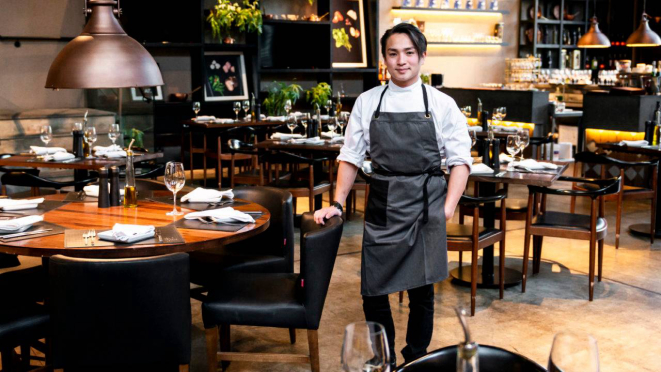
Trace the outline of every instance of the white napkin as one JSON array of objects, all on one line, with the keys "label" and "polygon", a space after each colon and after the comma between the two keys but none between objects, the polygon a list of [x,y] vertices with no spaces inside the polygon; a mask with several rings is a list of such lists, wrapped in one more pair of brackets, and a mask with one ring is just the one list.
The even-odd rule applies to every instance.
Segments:
[{"label": "white napkin", "polygon": [[43,202],[45,198],[39,198],[35,199],[0,199],[0,209],[7,211],[16,210],[30,209],[37,208],[39,204]]},{"label": "white napkin", "polygon": [[494,172],[492,168],[483,163],[478,163],[480,164],[473,164],[471,168],[470,174],[472,174],[493,173]]},{"label": "white napkin", "polygon": [[502,132],[515,132],[520,128],[516,127],[502,126],[498,125],[494,125],[494,130]]},{"label": "white napkin", "polygon": [[76,156],[73,154],[65,152],[58,152],[51,155],[44,155],[43,160],[48,161],[61,161],[65,160],[74,159]]},{"label": "white napkin", "polygon": [[326,132],[322,132],[321,137],[324,138],[332,138],[340,136],[342,136],[333,131],[330,131]]},{"label": "white napkin", "polygon": [[113,237],[117,240],[124,242],[135,241],[135,238],[143,236],[146,238],[150,237],[154,235],[155,227],[152,225],[143,225],[121,224],[117,223],[113,226],[112,233]]},{"label": "white napkin", "polygon": [[229,190],[223,191],[212,189],[206,189],[199,187],[185,195],[181,197],[181,202],[202,203],[216,203],[220,202],[223,197],[233,199],[234,195],[231,189]]},{"label": "white napkin", "polygon": [[197,122],[201,122],[214,121],[216,120],[215,116],[205,116],[201,115],[192,120]]},{"label": "white napkin", "polygon": [[344,143],[344,137],[342,136],[338,136],[329,140],[329,143],[333,144],[336,143]]},{"label": "white napkin", "polygon": [[482,127],[478,126],[468,126],[468,130],[470,131],[481,132],[483,131]]},{"label": "white napkin", "polygon": [[328,114],[324,115],[320,115],[321,120],[329,120],[329,118],[330,118]]},{"label": "white napkin", "polygon": [[31,152],[37,155],[56,154],[54,153],[62,152],[66,152],[67,150],[61,147],[48,147],[30,146],[31,150]]},{"label": "white napkin", "polygon": [[266,119],[266,121],[280,121],[284,122],[286,118],[285,116],[267,116]]},{"label": "white napkin", "polygon": [[33,216],[28,216],[10,220],[0,220],[0,231],[5,232],[9,232],[16,231],[29,226],[37,222],[43,221],[43,216],[39,215]]},{"label": "white napkin", "polygon": [[634,147],[639,147],[646,146],[648,145],[648,141],[644,140],[623,140],[619,142],[619,145],[624,146],[624,145]]},{"label": "white napkin", "polygon": [[184,216],[185,219],[196,219],[202,217],[210,217],[214,222],[219,223],[234,223],[238,222],[253,223],[255,222],[254,218],[248,214],[241,212],[230,207],[222,208],[189,213]]},{"label": "white napkin", "polygon": [[237,122],[233,119],[229,118],[218,118],[212,121],[217,124],[229,124]]},{"label": "white napkin", "polygon": [[512,162],[510,166],[516,167],[518,166],[527,168],[533,170],[542,170],[547,169],[554,170],[558,168],[558,165],[552,163],[546,162],[539,162],[533,159],[527,159],[517,162]]},{"label": "white napkin", "polygon": [[511,163],[513,160],[512,156],[508,155],[504,153],[500,153],[499,156],[499,161],[502,163]]},{"label": "white napkin", "polygon": [[99,152],[104,153],[104,152],[121,151],[122,149],[122,147],[118,145],[114,144],[116,145],[104,146],[96,146],[93,148],[94,152],[98,154]]},{"label": "white napkin", "polygon": [[301,134],[296,134],[284,133],[276,132],[278,133],[274,133],[271,137],[271,139],[280,140],[287,140],[295,138],[303,138],[305,137]]},{"label": "white napkin", "polygon": [[318,137],[313,137],[311,138],[302,138],[292,139],[288,141],[289,143],[298,144],[323,144],[326,142]]},{"label": "white napkin", "polygon": [[[99,185],[88,185],[83,188],[84,193],[85,191],[86,196],[94,197],[98,197],[99,191]],[[120,195],[124,195],[124,189],[120,189]],[[110,185],[109,184],[108,189],[110,189]]]}]

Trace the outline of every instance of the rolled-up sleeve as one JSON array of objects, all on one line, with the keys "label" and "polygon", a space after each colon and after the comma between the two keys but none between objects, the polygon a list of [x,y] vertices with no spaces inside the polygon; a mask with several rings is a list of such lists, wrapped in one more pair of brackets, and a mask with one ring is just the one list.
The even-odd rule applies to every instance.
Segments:
[{"label": "rolled-up sleeve", "polygon": [[446,164],[448,169],[458,165],[467,165],[470,169],[472,164],[471,149],[471,142],[467,127],[467,121],[465,117],[460,111],[453,101],[447,111],[447,115],[443,124],[443,135],[446,159]]},{"label": "rolled-up sleeve", "polygon": [[340,150],[340,154],[337,159],[339,161],[344,161],[353,164],[358,167],[362,166],[365,157],[366,147],[367,147],[364,135],[364,131],[362,121],[362,95],[357,98],[350,116],[345,135],[344,144]]}]

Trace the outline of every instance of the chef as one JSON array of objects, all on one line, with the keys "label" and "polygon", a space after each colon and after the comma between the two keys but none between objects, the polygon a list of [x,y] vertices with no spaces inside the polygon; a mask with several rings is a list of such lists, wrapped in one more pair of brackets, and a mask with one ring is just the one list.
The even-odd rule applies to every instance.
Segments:
[{"label": "chef", "polygon": [[[367,208],[365,214],[361,270],[361,292],[366,320],[380,323],[385,327],[391,355],[391,365],[395,365],[395,329],[389,303],[388,294],[408,290],[410,311],[405,346],[401,352],[407,363],[427,353],[433,330],[434,293],[433,284],[447,278],[446,222],[452,218],[457,204],[465,188],[472,160],[470,154],[471,141],[468,134],[466,119],[452,99],[439,91],[422,83],[419,75],[426,56],[426,39],[417,27],[406,23],[400,23],[385,32],[381,39],[381,50],[391,78],[388,84],[371,89],[358,97],[350,117],[343,147],[338,158],[339,168],[334,203],[315,212],[315,222],[323,224],[324,219],[341,214],[347,196],[352,187],[358,168],[362,166],[367,151],[370,155],[373,170]],[[447,184],[440,166],[444,157],[450,174]]]}]

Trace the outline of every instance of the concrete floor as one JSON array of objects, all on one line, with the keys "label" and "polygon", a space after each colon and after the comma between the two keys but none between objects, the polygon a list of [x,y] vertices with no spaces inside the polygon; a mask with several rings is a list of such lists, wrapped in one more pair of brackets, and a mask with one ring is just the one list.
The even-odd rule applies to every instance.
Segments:
[{"label": "concrete floor", "polygon": [[[529,277],[526,294],[522,294],[520,285],[506,289],[504,299],[498,299],[498,290],[478,289],[476,315],[468,321],[473,335],[478,343],[498,346],[524,355],[546,366],[554,334],[563,331],[583,331],[592,334],[598,341],[602,371],[659,371],[661,359],[661,321],[657,318],[661,313],[661,276],[657,275],[661,260],[661,242],[650,245],[649,241],[629,235],[625,230],[629,224],[649,221],[649,201],[625,202],[620,249],[615,251],[615,203],[607,203],[609,232],[605,241],[603,281],[595,285],[595,301],[588,302],[588,242],[563,239],[545,238],[540,275]],[[358,202],[360,212],[346,224],[319,331],[322,371],[340,371],[340,356],[344,327],[351,322],[364,320],[360,291],[360,256],[362,233],[362,198]],[[453,285],[449,279],[436,285],[436,309],[433,338],[429,351],[458,343],[463,335],[453,311],[454,306],[470,307],[470,288]],[[307,353],[307,340],[305,331],[298,331],[298,343],[290,345],[287,330],[247,327],[232,327],[232,349],[245,352]],[[193,354],[190,371],[206,371],[205,341],[199,302],[192,300],[193,320]],[[524,222],[512,221],[508,223],[507,246],[507,266],[520,271],[523,245]],[[396,328],[396,349],[400,350],[404,345],[408,315],[407,300],[401,306],[396,295],[391,295],[391,302]],[[228,371],[309,371],[308,365],[285,364],[241,363],[233,362]],[[549,210],[569,211],[569,198],[551,197]],[[526,188],[512,187],[510,197],[527,198]],[[587,201],[578,201],[578,213],[588,213]],[[458,254],[450,253],[450,269],[457,266]],[[306,211],[307,201],[299,200],[299,213]],[[22,258],[24,265],[38,264],[36,259]],[[398,351],[398,362],[403,360]]]}]

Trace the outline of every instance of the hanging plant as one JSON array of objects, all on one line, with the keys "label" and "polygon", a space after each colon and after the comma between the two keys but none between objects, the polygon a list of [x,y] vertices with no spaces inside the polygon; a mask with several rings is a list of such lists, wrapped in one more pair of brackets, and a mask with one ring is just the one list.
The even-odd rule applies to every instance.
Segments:
[{"label": "hanging plant", "polygon": [[321,82],[316,86],[312,88],[306,92],[306,97],[307,101],[311,103],[314,107],[314,104],[318,104],[319,108],[325,106],[326,102],[331,98],[332,94],[332,89],[330,85],[324,82]]},{"label": "hanging plant", "polygon": [[301,91],[303,90],[301,86],[297,84],[292,84],[288,85],[284,83],[273,82],[268,91],[268,97],[264,100],[263,105],[266,111],[267,115],[272,116],[284,115],[287,112],[284,110],[285,102],[289,99],[293,106],[300,96]]},{"label": "hanging plant", "polygon": [[233,3],[229,0],[218,0],[218,4],[212,9],[206,20],[211,27],[213,37],[221,41],[225,35],[229,36],[232,30],[251,33],[262,33],[262,13],[259,7],[259,0],[251,1],[247,0],[243,0],[242,6],[237,3]]}]

